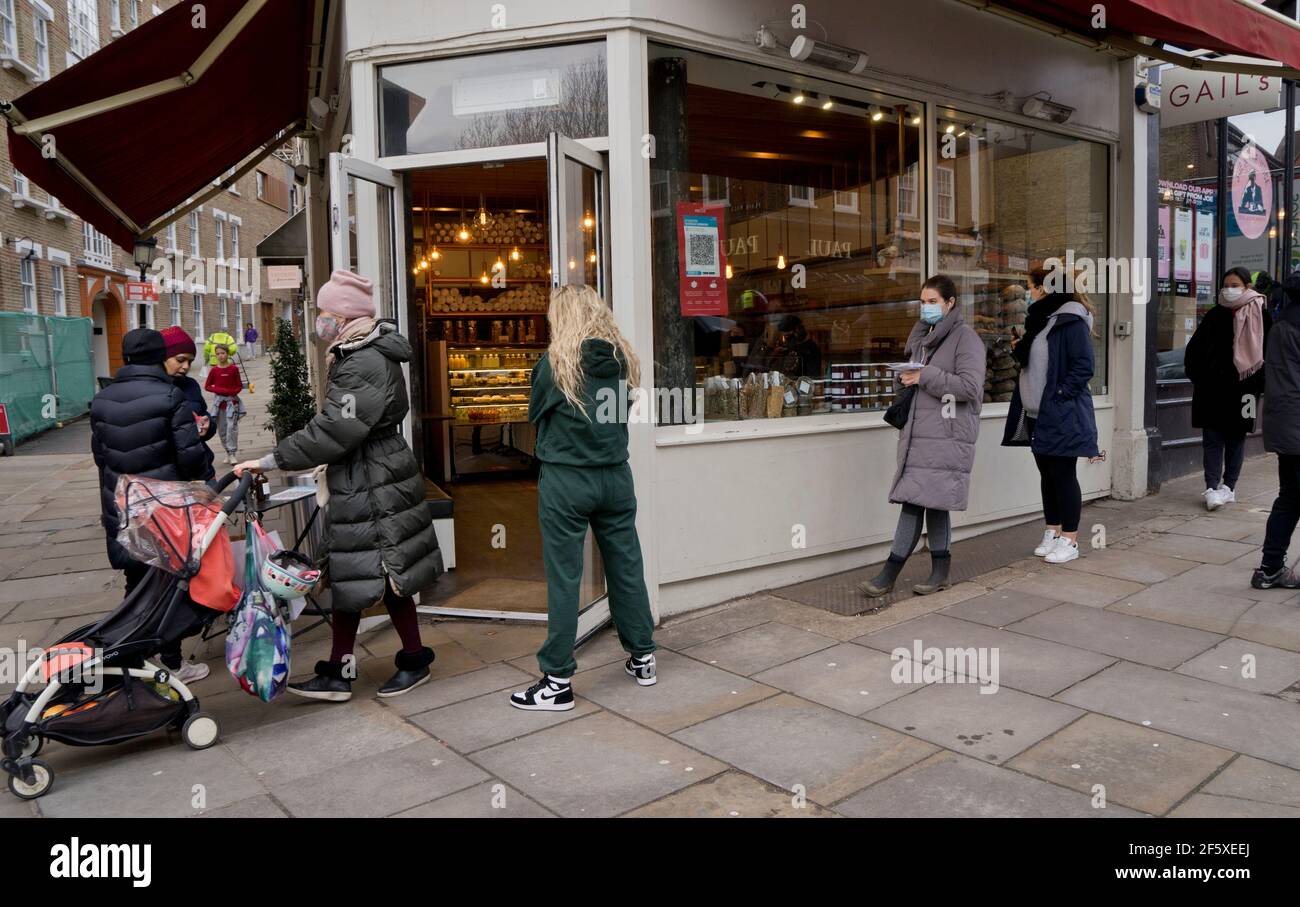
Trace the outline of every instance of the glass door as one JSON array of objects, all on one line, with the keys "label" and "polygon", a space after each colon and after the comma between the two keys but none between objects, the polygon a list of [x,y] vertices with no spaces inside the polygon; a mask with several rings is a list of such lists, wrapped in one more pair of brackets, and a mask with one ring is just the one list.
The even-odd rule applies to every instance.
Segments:
[{"label": "glass door", "polygon": [[[561,135],[550,133],[547,143],[547,156],[550,202],[551,260],[551,285],[556,286],[590,284],[608,303],[607,248],[607,178],[603,155]],[[610,620],[609,607],[602,559],[593,535],[589,529],[584,546],[584,572],[580,592],[580,609],[577,638],[579,645]]]},{"label": "glass door", "polygon": [[[351,271],[372,280],[377,318],[396,320],[400,332],[409,338],[410,332],[405,302],[406,283],[399,256],[398,237],[404,236],[400,177],[387,169],[335,152],[330,155],[330,192],[331,268]],[[401,429],[408,443],[412,442],[412,417],[409,411]],[[409,393],[411,386],[409,363],[403,363],[403,371]]]}]

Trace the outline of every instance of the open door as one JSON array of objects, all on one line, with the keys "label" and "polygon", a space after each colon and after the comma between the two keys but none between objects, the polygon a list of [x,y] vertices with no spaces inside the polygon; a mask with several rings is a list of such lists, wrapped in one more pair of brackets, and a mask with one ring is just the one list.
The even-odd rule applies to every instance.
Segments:
[{"label": "open door", "polygon": [[[400,333],[410,337],[406,306],[406,284],[400,238],[405,236],[400,177],[384,168],[336,152],[330,154],[330,192],[331,268],[354,272],[373,281],[377,318],[396,319]],[[408,443],[412,443],[412,415],[408,412],[401,429]],[[403,371],[408,391],[412,393],[409,363],[403,363]]]},{"label": "open door", "polygon": [[[608,302],[607,251],[607,178],[603,156],[569,138],[553,133],[548,136],[547,157],[550,201],[551,286],[574,284],[593,286]],[[584,546],[584,573],[582,583],[577,638],[579,645],[611,619],[602,560],[593,535],[589,529]]]}]

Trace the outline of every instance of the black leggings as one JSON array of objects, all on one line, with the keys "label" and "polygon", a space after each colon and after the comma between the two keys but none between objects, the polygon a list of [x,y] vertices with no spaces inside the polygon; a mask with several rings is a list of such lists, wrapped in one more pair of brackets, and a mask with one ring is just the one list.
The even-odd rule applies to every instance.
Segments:
[{"label": "black leggings", "polygon": [[1046,525],[1060,526],[1063,533],[1073,533],[1078,531],[1082,505],[1081,490],[1077,477],[1077,458],[1039,455],[1035,453],[1034,458],[1041,477],[1041,491]]}]

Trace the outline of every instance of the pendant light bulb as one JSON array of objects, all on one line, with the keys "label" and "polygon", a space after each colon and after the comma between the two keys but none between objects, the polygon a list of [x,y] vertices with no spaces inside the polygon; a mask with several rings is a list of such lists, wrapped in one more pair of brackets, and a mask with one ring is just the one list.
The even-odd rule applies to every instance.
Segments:
[{"label": "pendant light bulb", "polygon": [[461,223],[457,236],[458,241],[467,242],[470,238],[470,233],[464,223]]},{"label": "pendant light bulb", "polygon": [[512,250],[510,254],[510,259],[513,261],[519,261],[521,257],[521,253],[516,245]]},{"label": "pendant light bulb", "polygon": [[783,253],[779,253],[777,261],[777,269],[785,269],[787,265],[786,258]]},{"label": "pendant light bulb", "polygon": [[590,211],[587,211],[584,215],[582,222],[583,228],[589,230],[593,228],[594,224],[594,218]]},{"label": "pendant light bulb", "polygon": [[430,260],[437,261],[441,259],[442,255],[440,251],[436,245],[432,249],[429,256]]},{"label": "pendant light bulb", "polygon": [[725,269],[726,278],[730,280],[733,276],[733,271],[732,266],[728,263]]}]

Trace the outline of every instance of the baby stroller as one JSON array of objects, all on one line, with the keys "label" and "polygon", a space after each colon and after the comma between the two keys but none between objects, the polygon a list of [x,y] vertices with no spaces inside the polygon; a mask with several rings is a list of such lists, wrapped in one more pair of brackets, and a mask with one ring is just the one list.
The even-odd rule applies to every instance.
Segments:
[{"label": "baby stroller", "polygon": [[[207,485],[213,494],[199,501],[188,484],[124,477],[117,496],[124,527],[134,535],[129,549],[135,557],[148,548],[150,571],[114,611],[97,622],[75,630],[39,654],[6,702],[0,703],[0,735],[9,789],[21,799],[34,799],[50,791],[55,774],[48,764],[36,758],[47,739],[78,747],[119,743],[168,727],[179,728],[184,741],[194,749],[205,749],[218,741],[219,727],[216,718],[201,711],[194,694],[165,667],[150,660],[167,647],[206,628],[221,612],[198,604],[190,597],[191,583],[203,568],[202,559],[256,479],[251,472],[244,475],[232,496],[217,509],[217,496],[235,480],[233,472]],[[186,491],[159,492],[158,487],[171,484]]]}]

